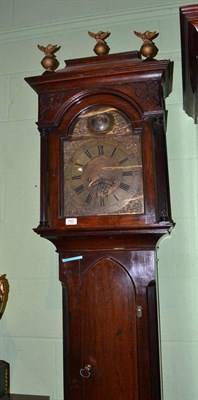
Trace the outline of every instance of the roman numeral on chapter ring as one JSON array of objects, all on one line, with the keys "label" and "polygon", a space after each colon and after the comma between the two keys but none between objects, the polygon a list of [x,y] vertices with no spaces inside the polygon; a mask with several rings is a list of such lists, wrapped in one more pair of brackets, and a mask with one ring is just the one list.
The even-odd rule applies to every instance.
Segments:
[{"label": "roman numeral on chapter ring", "polygon": [[104,155],[104,145],[100,144],[99,146],[98,144],[98,151],[99,155]]},{"label": "roman numeral on chapter ring", "polygon": [[119,188],[120,188],[125,191],[128,191],[130,187],[131,186],[123,182],[121,182],[119,186]]},{"label": "roman numeral on chapter ring", "polygon": [[113,157],[115,153],[117,148],[115,147],[112,152],[111,157]]},{"label": "roman numeral on chapter ring", "polygon": [[92,157],[92,156],[89,150],[88,149],[84,151],[84,152],[89,159],[93,158]]},{"label": "roman numeral on chapter ring", "polygon": [[80,167],[84,167],[84,165],[79,163],[75,163],[75,165]]},{"label": "roman numeral on chapter ring", "polygon": [[114,193],[113,195],[117,202],[118,200],[119,202],[119,199]]},{"label": "roman numeral on chapter ring", "polygon": [[128,161],[128,157],[125,157],[125,158],[119,161],[120,166],[121,165],[127,161]]},{"label": "roman numeral on chapter ring", "polygon": [[84,187],[85,186],[81,185],[79,186],[74,189],[75,191],[78,195],[82,192],[83,192],[84,188]]},{"label": "roman numeral on chapter ring", "polygon": [[131,170],[127,171],[123,171],[122,173],[122,176],[132,176],[133,175],[133,171]]},{"label": "roman numeral on chapter ring", "polygon": [[90,204],[92,200],[93,196],[89,193],[86,198],[85,201],[87,204]]},{"label": "roman numeral on chapter ring", "polygon": [[100,197],[100,206],[103,207],[105,206],[104,197]]}]

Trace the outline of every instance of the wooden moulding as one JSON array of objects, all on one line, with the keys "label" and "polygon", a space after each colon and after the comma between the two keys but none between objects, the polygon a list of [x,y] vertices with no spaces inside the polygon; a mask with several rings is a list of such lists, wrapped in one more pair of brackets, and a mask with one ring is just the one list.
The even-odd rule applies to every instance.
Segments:
[{"label": "wooden moulding", "polygon": [[180,18],[181,40],[182,66],[183,90],[183,107],[185,112],[194,119],[196,124],[198,120],[198,4],[197,4],[180,7]]}]

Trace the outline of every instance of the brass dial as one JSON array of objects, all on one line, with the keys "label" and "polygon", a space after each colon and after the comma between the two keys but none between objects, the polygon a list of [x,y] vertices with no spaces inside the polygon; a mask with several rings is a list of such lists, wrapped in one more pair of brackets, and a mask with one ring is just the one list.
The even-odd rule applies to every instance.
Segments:
[{"label": "brass dial", "polygon": [[71,157],[65,169],[65,188],[69,198],[72,200],[74,206],[80,207],[82,215],[91,215],[108,214],[116,212],[124,207],[127,208],[128,203],[134,206],[134,213],[137,213],[138,208],[142,212],[143,205],[142,182],[142,165],[139,158],[136,153],[132,153],[120,142],[113,139],[97,139],[89,140],[78,148]]},{"label": "brass dial", "polygon": [[63,138],[63,173],[64,177],[63,200],[63,210],[62,215],[66,217],[119,214],[140,214],[144,212],[143,178],[142,169],[142,154],[141,131],[134,132],[131,122],[128,117],[115,108],[104,106],[93,107],[82,113],[76,118],[71,128],[68,136]]}]

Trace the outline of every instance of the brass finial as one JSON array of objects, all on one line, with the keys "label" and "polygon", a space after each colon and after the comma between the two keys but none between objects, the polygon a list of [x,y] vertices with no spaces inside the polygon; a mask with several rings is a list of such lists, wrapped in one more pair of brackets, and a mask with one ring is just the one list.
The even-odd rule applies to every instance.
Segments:
[{"label": "brass finial", "polygon": [[96,40],[97,42],[93,50],[95,53],[95,54],[99,56],[108,54],[110,50],[110,49],[106,42],[105,41],[106,38],[110,36],[111,33],[110,32],[106,32],[100,31],[96,33],[88,31],[89,36],[90,36]]},{"label": "brass finial", "polygon": [[8,298],[9,289],[9,285],[8,281],[6,277],[6,274],[2,275],[0,275],[0,320],[5,310]]},{"label": "brass finial", "polygon": [[46,56],[42,59],[41,64],[43,67],[48,72],[53,72],[58,68],[59,64],[59,63],[54,53],[58,51],[61,47],[61,46],[49,44],[45,47],[42,45],[37,45],[37,46],[45,55]]},{"label": "brass finial", "polygon": [[138,37],[139,37],[143,40],[143,44],[140,49],[140,53],[145,57],[148,59],[152,59],[156,56],[158,52],[158,48],[155,45],[153,41],[153,40],[160,34],[155,31],[154,32],[146,31],[143,33],[135,31],[134,30],[134,34]]}]

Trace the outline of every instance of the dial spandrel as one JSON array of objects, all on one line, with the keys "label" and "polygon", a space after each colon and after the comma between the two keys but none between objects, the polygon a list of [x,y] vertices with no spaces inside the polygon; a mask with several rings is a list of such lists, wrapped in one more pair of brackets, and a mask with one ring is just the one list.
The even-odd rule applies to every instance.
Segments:
[{"label": "dial spandrel", "polygon": [[143,181],[142,172],[142,156],[141,133],[137,133],[133,132],[132,126],[128,118],[115,109],[103,108],[101,107],[85,113],[79,117],[73,127],[69,140],[64,137],[63,144],[64,185],[63,196],[63,214],[65,217],[89,215],[132,214],[142,214],[144,210]]}]

